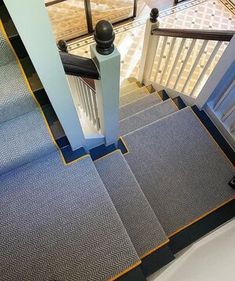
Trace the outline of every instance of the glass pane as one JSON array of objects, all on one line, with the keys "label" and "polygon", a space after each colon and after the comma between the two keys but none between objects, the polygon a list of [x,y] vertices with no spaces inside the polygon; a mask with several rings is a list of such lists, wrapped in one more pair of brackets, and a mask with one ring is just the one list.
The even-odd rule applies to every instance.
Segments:
[{"label": "glass pane", "polygon": [[104,20],[108,20],[113,23],[126,19],[132,16],[133,16],[133,14],[134,0],[91,0],[91,6],[92,16],[93,26],[95,27],[96,23],[101,20],[106,19]]},{"label": "glass pane", "polygon": [[[66,40],[70,40],[87,33],[87,26],[85,14],[84,1],[82,0],[70,0],[62,1],[44,0],[47,5],[47,9],[52,26],[53,32],[57,41],[61,39]],[[53,2],[58,2],[54,4]]]}]

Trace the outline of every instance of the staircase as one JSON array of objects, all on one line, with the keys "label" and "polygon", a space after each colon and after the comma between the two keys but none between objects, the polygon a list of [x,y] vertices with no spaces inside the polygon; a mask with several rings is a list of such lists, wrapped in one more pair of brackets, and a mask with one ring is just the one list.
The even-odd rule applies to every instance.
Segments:
[{"label": "staircase", "polygon": [[[152,84],[145,86],[134,78],[126,79],[120,91],[119,104],[119,125],[121,138],[117,146],[99,147],[100,154],[92,149],[87,153],[83,148],[71,153],[68,143],[63,144],[63,131],[56,116],[52,123],[48,117],[47,109],[51,110],[51,104],[41,96],[45,103],[41,106],[33,93],[19,61],[12,48],[2,26],[0,36],[0,79],[1,83],[0,108],[1,159],[0,164],[0,265],[0,281],[78,280],[85,281],[125,280],[141,281],[154,272],[174,259],[176,253],[216,227],[234,217],[235,199],[234,191],[228,183],[234,177],[234,153],[228,157],[223,150],[223,143],[218,145],[201,116],[197,107],[186,106],[180,97],[170,98],[166,91],[157,91]],[[226,142],[220,134],[220,139]]]}]

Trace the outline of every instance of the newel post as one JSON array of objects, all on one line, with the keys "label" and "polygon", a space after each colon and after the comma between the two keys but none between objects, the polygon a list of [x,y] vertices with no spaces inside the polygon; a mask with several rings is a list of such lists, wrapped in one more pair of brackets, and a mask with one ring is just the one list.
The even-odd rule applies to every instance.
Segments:
[{"label": "newel post", "polygon": [[97,67],[100,75],[100,79],[95,81],[96,92],[97,96],[97,103],[99,115],[100,120],[101,132],[105,137],[105,144],[108,145],[113,144],[117,144],[119,136],[119,111],[120,71],[120,54],[113,44],[115,37],[112,25],[107,21],[103,20],[97,23],[94,36],[96,43],[90,47],[91,51],[91,56]]},{"label": "newel post", "polygon": [[149,20],[147,19],[144,36],[144,40],[142,53],[140,63],[140,67],[139,72],[138,79],[140,83],[144,83],[145,79],[148,78],[152,68],[156,51],[157,43],[157,37],[153,35],[152,34],[152,30],[159,27],[159,20],[158,22],[159,11],[157,8],[153,8],[151,11]]}]

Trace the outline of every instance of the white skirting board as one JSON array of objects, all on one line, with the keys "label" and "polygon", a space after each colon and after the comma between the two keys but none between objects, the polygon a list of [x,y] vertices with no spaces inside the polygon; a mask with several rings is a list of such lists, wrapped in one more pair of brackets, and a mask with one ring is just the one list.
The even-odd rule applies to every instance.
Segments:
[{"label": "white skirting board", "polygon": [[148,281],[219,281],[226,280],[235,281],[234,263],[232,262],[235,258],[235,219],[234,219],[214,231],[189,247],[186,251],[179,253],[178,257],[172,263],[161,270],[160,275],[159,272],[149,277]]}]

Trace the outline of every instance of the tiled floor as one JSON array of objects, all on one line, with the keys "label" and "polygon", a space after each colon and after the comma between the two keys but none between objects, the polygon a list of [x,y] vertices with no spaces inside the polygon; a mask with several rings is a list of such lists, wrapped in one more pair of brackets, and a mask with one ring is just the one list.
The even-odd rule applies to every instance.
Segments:
[{"label": "tiled floor", "polygon": [[[190,1],[185,1],[173,8],[165,10],[160,13],[160,27],[177,28],[214,29],[231,30],[235,30],[235,7],[229,0],[192,0]],[[120,52],[121,54],[121,80],[131,76],[137,77],[139,68],[139,62],[142,50],[143,40],[146,18],[148,18],[150,9],[149,7],[145,8],[144,12],[142,13],[143,17],[134,21],[115,28],[116,35],[115,44]],[[90,44],[94,43],[93,36],[88,37],[74,42],[69,45],[69,49],[71,53],[89,57],[89,52]],[[221,46],[220,54],[214,60],[212,69],[217,62],[226,45],[226,43]]]},{"label": "tiled floor", "polygon": [[[72,39],[87,33],[87,27],[84,4],[84,0],[67,0],[53,5],[47,6],[47,10],[51,21],[52,27],[57,42],[59,39],[68,40]],[[107,0],[91,0],[92,20],[94,26],[98,21],[102,19],[106,19],[112,22],[116,22],[127,18],[133,15],[133,10],[134,0],[115,0],[111,1]],[[45,4],[46,3],[51,1],[45,0]]]}]

